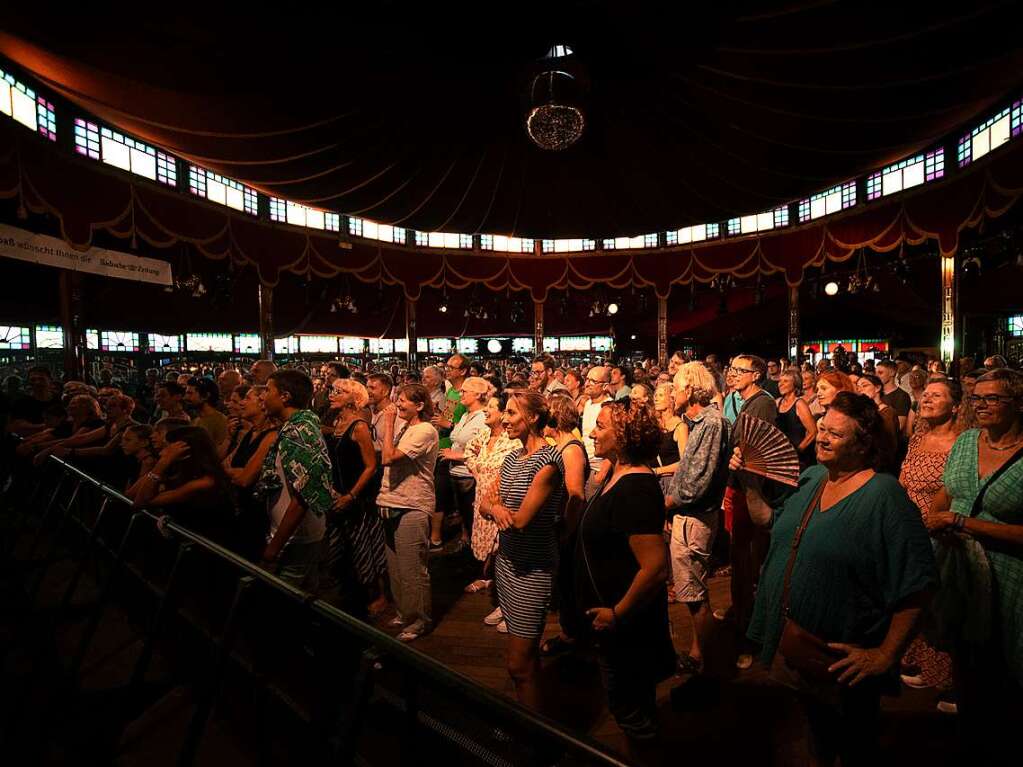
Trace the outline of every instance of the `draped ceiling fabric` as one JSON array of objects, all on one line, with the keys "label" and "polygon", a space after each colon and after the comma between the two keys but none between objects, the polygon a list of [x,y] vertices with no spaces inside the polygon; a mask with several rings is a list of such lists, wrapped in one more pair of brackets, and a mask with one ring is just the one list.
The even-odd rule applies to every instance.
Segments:
[{"label": "draped ceiling fabric", "polygon": [[[853,3],[760,3],[758,12],[689,7],[676,19],[662,9],[571,1],[535,15],[529,2],[515,5],[515,17],[490,20],[475,11],[473,28],[464,32],[447,10],[382,2],[340,12],[318,9],[315,23],[257,22],[209,6],[192,18],[167,18],[162,7],[132,9],[130,33],[94,16],[19,7],[0,31],[0,53],[69,103],[160,147],[275,196],[415,229],[544,237],[607,237],[663,230],[757,212],[799,198],[951,138],[1019,92],[1023,70],[1014,3],[984,2],[948,7],[898,2],[873,13]],[[740,237],[676,248],[542,256],[412,248],[356,239],[342,248],[338,236],[255,220],[66,153],[9,121],[0,120],[0,194],[17,198],[24,209],[56,215],[68,243],[85,248],[96,230],[163,248],[185,241],[208,257],[255,265],[263,282],[277,285],[283,272],[388,283],[415,300],[425,286],[525,290],[541,302],[552,288],[651,286],[662,298],[677,284],[729,274],[779,273],[796,285],[809,265],[848,258],[861,246],[884,251],[934,238],[944,254],[955,252],[960,231],[1006,211],[1023,192],[1023,152],[1015,141],[960,173],[947,155],[948,179],[814,223],[755,237]],[[571,45],[588,81],[586,133],[578,145],[557,154],[532,146],[523,128],[524,93],[537,58],[555,42]]]}]

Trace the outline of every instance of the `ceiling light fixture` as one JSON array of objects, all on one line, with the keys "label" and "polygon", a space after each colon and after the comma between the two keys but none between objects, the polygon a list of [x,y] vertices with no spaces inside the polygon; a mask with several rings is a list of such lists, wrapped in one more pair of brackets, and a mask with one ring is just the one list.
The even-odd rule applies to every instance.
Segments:
[{"label": "ceiling light fixture", "polygon": [[837,282],[833,281],[829,281],[829,282],[825,284],[824,291],[829,296],[835,296],[839,291],[839,286]]}]

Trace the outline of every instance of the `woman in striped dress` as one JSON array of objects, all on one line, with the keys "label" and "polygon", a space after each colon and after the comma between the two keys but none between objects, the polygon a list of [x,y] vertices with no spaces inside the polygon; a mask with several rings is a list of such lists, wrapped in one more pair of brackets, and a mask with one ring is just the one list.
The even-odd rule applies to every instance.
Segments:
[{"label": "woman in striped dress", "polygon": [[539,669],[539,641],[543,631],[558,562],[557,522],[564,495],[564,466],[561,453],[543,439],[543,430],[549,419],[548,408],[542,396],[535,391],[510,391],[502,423],[510,439],[520,439],[524,448],[508,455],[502,465],[497,499],[488,498],[481,505],[481,516],[492,518],[500,530],[498,553],[495,563],[495,575],[499,602],[509,635],[506,666],[514,684],[519,702],[534,709],[539,709],[538,673]]}]

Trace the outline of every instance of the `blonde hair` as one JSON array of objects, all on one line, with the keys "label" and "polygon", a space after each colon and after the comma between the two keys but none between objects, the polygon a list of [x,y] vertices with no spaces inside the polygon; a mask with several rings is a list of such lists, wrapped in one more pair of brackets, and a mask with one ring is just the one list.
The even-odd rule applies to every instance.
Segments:
[{"label": "blonde hair", "polygon": [[717,385],[714,376],[702,362],[689,362],[683,364],[675,375],[674,382],[676,389],[690,388],[690,402],[706,406],[710,403],[717,392]]},{"label": "blonde hair", "polygon": [[489,399],[489,397],[494,390],[494,386],[484,378],[476,376],[471,376],[464,379],[461,385],[461,387],[478,394],[484,402]]},{"label": "blonde hair", "polygon": [[333,383],[333,387],[347,394],[351,394],[353,398],[353,405],[357,408],[361,409],[367,406],[369,401],[369,396],[367,390],[364,385],[353,379],[339,379]]}]

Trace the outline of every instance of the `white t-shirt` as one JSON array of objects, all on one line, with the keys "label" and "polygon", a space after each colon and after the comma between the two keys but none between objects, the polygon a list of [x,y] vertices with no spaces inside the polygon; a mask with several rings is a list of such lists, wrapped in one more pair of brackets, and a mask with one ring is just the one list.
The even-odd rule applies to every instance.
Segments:
[{"label": "white t-shirt", "polygon": [[582,417],[582,432],[583,440],[592,473],[598,472],[604,459],[596,456],[594,450],[594,444],[590,435],[596,424],[597,418],[602,406],[608,400],[606,399],[596,403],[589,399],[584,406]]},{"label": "white t-shirt", "polygon": [[[282,484],[282,489],[270,511],[270,528],[267,543],[273,538],[291,503],[292,498],[283,469],[280,451],[278,452],[275,466],[277,475]],[[324,516],[319,516],[307,511],[286,544],[292,542],[297,544],[314,543],[323,539],[326,528],[326,520]]]},{"label": "white t-shirt", "polygon": [[430,512],[435,510],[436,499],[434,483],[434,472],[439,450],[439,434],[430,422],[422,422],[406,428],[399,435],[395,447],[407,458],[384,468],[381,488],[376,501],[378,506],[393,508],[415,509]]},{"label": "white t-shirt", "polygon": [[[450,435],[453,450],[464,453],[466,444],[482,429],[486,428],[486,412],[482,408],[472,413],[466,413],[454,426]],[[456,477],[471,478],[472,474],[464,462],[451,464],[450,475]]]}]

